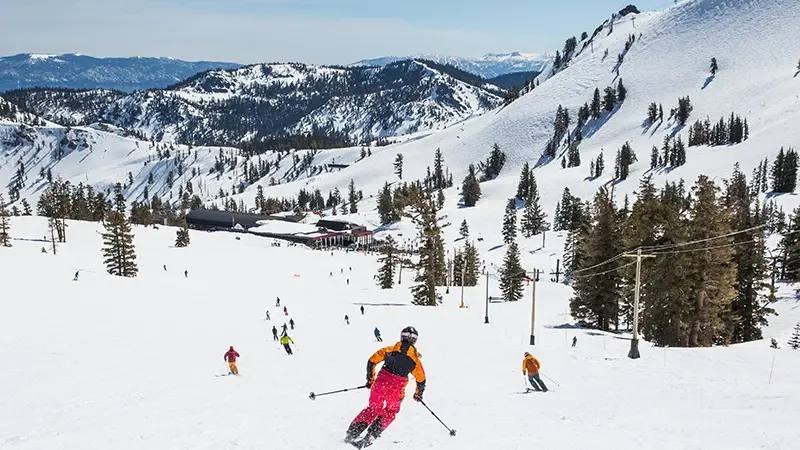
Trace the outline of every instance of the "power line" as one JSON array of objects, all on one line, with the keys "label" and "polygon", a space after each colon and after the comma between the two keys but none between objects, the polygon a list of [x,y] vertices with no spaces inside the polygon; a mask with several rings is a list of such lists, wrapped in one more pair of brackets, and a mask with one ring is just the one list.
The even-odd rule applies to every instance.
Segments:
[{"label": "power line", "polygon": [[757,230],[766,226],[767,225],[759,225],[754,227],[717,236],[693,241],[662,245],[658,246],[646,246],[638,247],[645,251],[652,251],[693,245],[695,244],[707,242],[737,235]]},{"label": "power line", "polygon": [[713,250],[718,249],[729,247],[733,247],[746,244],[751,244],[758,243],[761,241],[757,240],[743,241],[733,243],[716,246],[702,248],[698,249],[680,250],[664,252],[657,252],[651,254],[653,255],[663,255],[670,254],[689,253],[693,252]]},{"label": "power line", "polygon": [[576,276],[573,273],[573,278],[591,278],[589,277],[604,275],[636,264],[636,261],[629,263],[622,266],[616,267],[616,268],[601,272],[584,275],[580,275]]}]

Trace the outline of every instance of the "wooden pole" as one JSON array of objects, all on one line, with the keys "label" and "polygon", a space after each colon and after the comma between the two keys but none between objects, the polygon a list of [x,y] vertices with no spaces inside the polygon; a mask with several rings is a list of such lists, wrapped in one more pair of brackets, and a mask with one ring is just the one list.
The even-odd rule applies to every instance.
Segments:
[{"label": "wooden pole", "polygon": [[531,280],[532,293],[531,322],[530,337],[530,345],[535,345],[535,334],[534,330],[535,324],[535,304],[536,296],[535,298],[536,286],[536,270],[534,267],[532,281]]}]

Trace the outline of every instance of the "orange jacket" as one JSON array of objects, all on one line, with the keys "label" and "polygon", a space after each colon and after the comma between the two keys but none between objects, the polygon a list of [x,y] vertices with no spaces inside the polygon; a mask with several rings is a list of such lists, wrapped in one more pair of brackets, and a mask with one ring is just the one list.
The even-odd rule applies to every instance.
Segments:
[{"label": "orange jacket", "polygon": [[425,389],[426,381],[425,373],[417,351],[415,347],[409,343],[400,341],[391,346],[380,349],[371,356],[367,364],[367,379],[371,382],[374,378],[374,367],[381,362],[385,362],[382,369],[397,376],[406,377],[410,374],[414,376],[416,383],[416,392],[421,395]]},{"label": "orange jacket", "polygon": [[541,365],[539,361],[531,355],[527,355],[523,360],[522,365],[522,369],[523,375],[525,374],[534,375],[538,374]]}]

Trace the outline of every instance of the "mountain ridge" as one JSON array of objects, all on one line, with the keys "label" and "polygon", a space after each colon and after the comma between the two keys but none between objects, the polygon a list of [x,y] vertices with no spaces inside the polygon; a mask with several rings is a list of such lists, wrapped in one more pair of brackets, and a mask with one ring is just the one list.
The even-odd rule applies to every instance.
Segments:
[{"label": "mountain ridge", "polygon": [[350,64],[350,66],[382,66],[407,59],[423,59],[453,66],[467,72],[479,75],[485,79],[489,79],[515,72],[540,72],[553,58],[554,54],[549,52],[541,53],[532,53],[512,52],[510,53],[489,53],[481,57],[475,58],[441,55],[437,54],[423,53],[406,56],[389,56],[365,59]]}]

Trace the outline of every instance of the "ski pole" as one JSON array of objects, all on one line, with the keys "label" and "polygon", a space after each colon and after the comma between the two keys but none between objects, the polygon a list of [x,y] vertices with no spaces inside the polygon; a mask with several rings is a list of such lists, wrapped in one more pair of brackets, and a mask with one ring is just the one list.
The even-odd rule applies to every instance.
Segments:
[{"label": "ski pole", "polygon": [[456,430],[452,429],[449,428],[432,410],[426,405],[424,401],[420,400],[419,402],[448,430],[450,434],[450,436],[455,436],[456,434]]},{"label": "ski pole", "polygon": [[546,378],[546,379],[555,384],[555,385],[560,387],[560,385],[556,382],[546,375],[544,373],[540,372],[540,374]]},{"label": "ski pole", "polygon": [[315,400],[317,396],[321,396],[345,392],[353,390],[358,390],[366,388],[366,385],[362,385],[362,386],[332,391],[317,394],[313,392],[310,393],[309,397],[311,400]]}]

